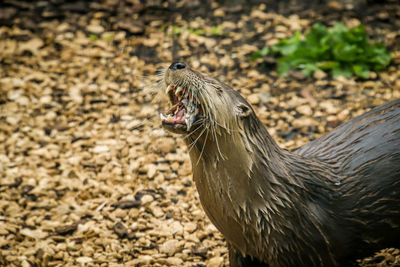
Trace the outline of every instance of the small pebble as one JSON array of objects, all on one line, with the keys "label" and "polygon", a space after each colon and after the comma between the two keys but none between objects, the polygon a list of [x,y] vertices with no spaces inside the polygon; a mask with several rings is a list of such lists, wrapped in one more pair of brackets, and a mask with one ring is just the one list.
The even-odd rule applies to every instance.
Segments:
[{"label": "small pebble", "polygon": [[127,235],[128,231],[128,230],[121,222],[117,222],[113,227],[114,233],[116,233],[117,234],[119,238],[123,238]]},{"label": "small pebble", "polygon": [[248,100],[250,104],[255,105],[259,104],[260,103],[260,99],[258,95],[256,94],[252,94],[248,96],[247,99]]},{"label": "small pebble", "polygon": [[148,194],[144,195],[141,199],[141,201],[142,205],[146,205],[146,204],[154,201],[154,199],[152,195]]},{"label": "small pebble", "polygon": [[103,27],[100,25],[89,25],[88,27],[87,25],[87,30],[92,33],[96,34],[100,34],[100,33],[104,32],[104,27]]},{"label": "small pebble", "polygon": [[218,267],[223,266],[224,260],[224,258],[219,256],[220,257],[214,257],[209,260],[207,266],[212,267]]},{"label": "small pebble", "polygon": [[167,241],[160,246],[160,251],[161,253],[165,253],[169,256],[171,256],[175,254],[181,247],[182,249],[182,243],[177,240],[173,239]]}]

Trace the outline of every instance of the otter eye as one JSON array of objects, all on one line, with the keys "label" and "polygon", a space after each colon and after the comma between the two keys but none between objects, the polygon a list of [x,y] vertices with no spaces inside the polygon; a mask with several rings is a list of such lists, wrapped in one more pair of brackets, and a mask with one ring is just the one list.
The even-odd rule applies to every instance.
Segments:
[{"label": "otter eye", "polygon": [[250,107],[242,103],[236,106],[238,116],[241,118],[244,118],[249,116],[251,112],[251,111]]}]

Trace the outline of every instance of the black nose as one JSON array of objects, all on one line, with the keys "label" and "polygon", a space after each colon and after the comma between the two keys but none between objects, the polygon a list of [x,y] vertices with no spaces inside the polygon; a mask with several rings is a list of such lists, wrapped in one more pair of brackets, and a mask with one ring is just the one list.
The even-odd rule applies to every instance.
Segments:
[{"label": "black nose", "polygon": [[169,68],[170,69],[176,71],[174,70],[178,70],[186,68],[186,64],[181,62],[176,62],[172,64],[171,64]]}]

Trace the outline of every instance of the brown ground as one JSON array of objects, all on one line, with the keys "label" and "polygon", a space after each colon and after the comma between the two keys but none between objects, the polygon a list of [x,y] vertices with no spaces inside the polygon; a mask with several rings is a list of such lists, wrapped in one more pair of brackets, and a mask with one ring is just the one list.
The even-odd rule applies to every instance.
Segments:
[{"label": "brown ground", "polygon": [[[223,238],[204,215],[191,179],[191,169],[186,147],[180,138],[161,129],[157,111],[165,108],[166,100],[155,96],[156,70],[167,67],[174,60],[184,61],[198,70],[211,73],[240,91],[251,103],[271,134],[284,148],[295,148],[329,131],[340,123],[360,114],[373,107],[400,97],[400,5],[394,0],[364,8],[358,12],[344,10],[335,2],[328,5],[303,7],[295,5],[256,4],[222,6],[209,0],[207,6],[195,1],[147,1],[141,5],[138,0],[124,1],[110,0],[99,2],[53,0],[33,3],[7,0],[0,8],[0,265],[23,266],[129,266],[140,265],[163,266],[220,266],[227,263],[227,252]],[[352,27],[360,23],[366,24],[368,33],[376,40],[384,42],[393,53],[394,61],[385,72],[371,74],[371,79],[366,81],[347,79],[332,80],[321,72],[308,79],[296,73],[286,79],[278,78],[274,69],[274,60],[250,62],[248,58],[255,50],[292,34],[299,29],[305,31],[317,20],[330,25],[339,20]],[[390,249],[362,262],[367,266],[400,265],[399,249]],[[196,33],[193,29],[205,30]]]}]

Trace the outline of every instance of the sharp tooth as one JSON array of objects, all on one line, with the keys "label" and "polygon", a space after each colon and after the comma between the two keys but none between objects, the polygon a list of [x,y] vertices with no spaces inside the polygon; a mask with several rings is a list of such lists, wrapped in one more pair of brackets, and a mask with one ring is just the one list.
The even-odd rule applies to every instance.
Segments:
[{"label": "sharp tooth", "polygon": [[169,86],[166,88],[166,94],[170,93],[168,92],[172,90],[172,86],[171,85],[167,85]]},{"label": "sharp tooth", "polygon": [[176,88],[175,95],[178,95],[180,91],[181,92],[183,89],[183,88],[179,86]]},{"label": "sharp tooth", "polygon": [[199,111],[197,107],[196,106],[192,106],[193,114],[192,112],[189,116],[189,114],[185,114],[187,115],[185,119],[185,121],[187,125],[187,130],[188,132],[191,128],[196,119],[196,117]]},{"label": "sharp tooth", "polygon": [[189,131],[196,119],[196,114],[192,114],[189,119],[185,119],[189,121],[185,123],[187,123],[187,130]]},{"label": "sharp tooth", "polygon": [[193,114],[190,118],[190,128],[194,122],[196,118],[196,114]]},{"label": "sharp tooth", "polygon": [[189,107],[190,112],[193,113],[194,112],[196,108],[196,103],[195,105],[192,101]]},{"label": "sharp tooth", "polygon": [[160,114],[160,119],[162,120],[166,120],[166,118],[161,112]]},{"label": "sharp tooth", "polygon": [[187,131],[189,131],[191,127],[191,125],[189,119],[190,118],[185,118],[185,122],[187,126]]}]

